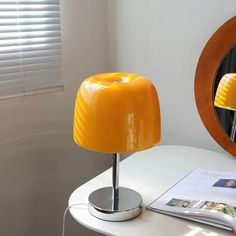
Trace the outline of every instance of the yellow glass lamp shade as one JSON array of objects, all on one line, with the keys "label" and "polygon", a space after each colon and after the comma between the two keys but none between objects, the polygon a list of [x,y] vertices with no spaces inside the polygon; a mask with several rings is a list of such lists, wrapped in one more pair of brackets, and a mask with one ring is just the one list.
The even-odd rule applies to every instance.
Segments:
[{"label": "yellow glass lamp shade", "polygon": [[154,86],[146,77],[135,74],[121,73],[105,73],[92,76],[83,81],[78,91],[75,107],[74,124],[74,139],[77,144],[87,149],[99,152],[116,153],[121,153],[134,152],[152,147],[160,141],[160,112],[158,96]]},{"label": "yellow glass lamp shade", "polygon": [[219,85],[218,86],[214,102],[214,106],[230,110],[232,110],[236,111],[236,73],[228,73],[230,74],[225,74],[220,81]]}]

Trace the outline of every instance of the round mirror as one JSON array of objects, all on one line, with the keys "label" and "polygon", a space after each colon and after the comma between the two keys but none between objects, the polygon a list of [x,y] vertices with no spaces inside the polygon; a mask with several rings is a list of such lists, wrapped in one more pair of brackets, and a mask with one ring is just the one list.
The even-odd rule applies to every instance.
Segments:
[{"label": "round mirror", "polygon": [[235,113],[236,107],[236,45],[234,45],[226,54],[220,64],[216,74],[213,86],[213,94],[214,106],[217,117],[219,122],[221,126],[232,141],[236,144],[236,138],[235,134],[236,128],[236,111]]},{"label": "round mirror", "polygon": [[[229,79],[222,78],[226,75],[231,77],[232,73],[236,73],[236,35],[236,16],[235,16],[225,23],[214,33],[205,46],[202,52],[197,65],[195,77],[195,98],[198,111],[203,122],[208,131],[218,144],[222,146],[227,151],[236,157],[236,146],[235,139],[230,138],[232,135],[232,130],[234,118],[234,110],[230,109],[230,111],[227,106],[222,107],[218,102],[214,102],[217,96],[217,91],[220,86],[221,82],[225,84]],[[230,97],[235,102],[235,91],[234,94],[234,98]]]}]

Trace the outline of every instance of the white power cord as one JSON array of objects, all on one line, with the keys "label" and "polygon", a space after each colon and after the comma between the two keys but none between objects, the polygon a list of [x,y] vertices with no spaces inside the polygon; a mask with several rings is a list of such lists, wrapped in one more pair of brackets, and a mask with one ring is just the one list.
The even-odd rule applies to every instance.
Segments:
[{"label": "white power cord", "polygon": [[65,221],[67,213],[69,209],[75,206],[81,205],[88,206],[88,203],[75,203],[77,204],[73,204],[67,207],[65,210],[63,217],[62,230],[62,234],[60,235],[64,236],[65,234]]}]

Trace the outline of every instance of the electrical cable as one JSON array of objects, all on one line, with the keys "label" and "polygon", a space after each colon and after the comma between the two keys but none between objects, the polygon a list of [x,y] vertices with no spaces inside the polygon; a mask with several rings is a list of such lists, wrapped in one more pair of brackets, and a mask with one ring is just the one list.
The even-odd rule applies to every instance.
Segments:
[{"label": "electrical cable", "polygon": [[67,213],[69,209],[75,206],[82,205],[88,206],[88,203],[75,203],[77,204],[73,204],[67,207],[64,212],[62,226],[62,231],[61,236],[65,236],[65,221]]}]

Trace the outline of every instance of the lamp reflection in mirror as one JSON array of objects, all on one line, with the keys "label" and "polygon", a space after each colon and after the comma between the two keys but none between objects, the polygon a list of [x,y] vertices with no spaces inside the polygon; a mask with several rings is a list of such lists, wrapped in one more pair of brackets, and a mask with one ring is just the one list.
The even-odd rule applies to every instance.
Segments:
[{"label": "lamp reflection in mirror", "polygon": [[139,215],[142,210],[142,198],[140,194],[133,190],[123,187],[119,187],[119,161],[121,153],[128,153],[135,152],[150,148],[155,145],[160,141],[160,110],[158,96],[155,87],[146,77],[135,74],[123,73],[105,73],[92,76],[83,81],[78,91],[75,105],[74,122],[74,139],[77,144],[87,149],[98,152],[113,153],[112,182],[112,186],[99,189],[92,192],[89,197],[89,212],[94,216],[101,219],[109,221],[123,221],[131,219]]},{"label": "lamp reflection in mirror", "polygon": [[231,133],[230,137],[233,142],[234,142],[235,135],[236,131],[236,87],[236,73],[227,73],[229,74],[225,74],[221,79],[217,89],[215,98],[214,103],[215,106],[218,107],[234,111]]}]

